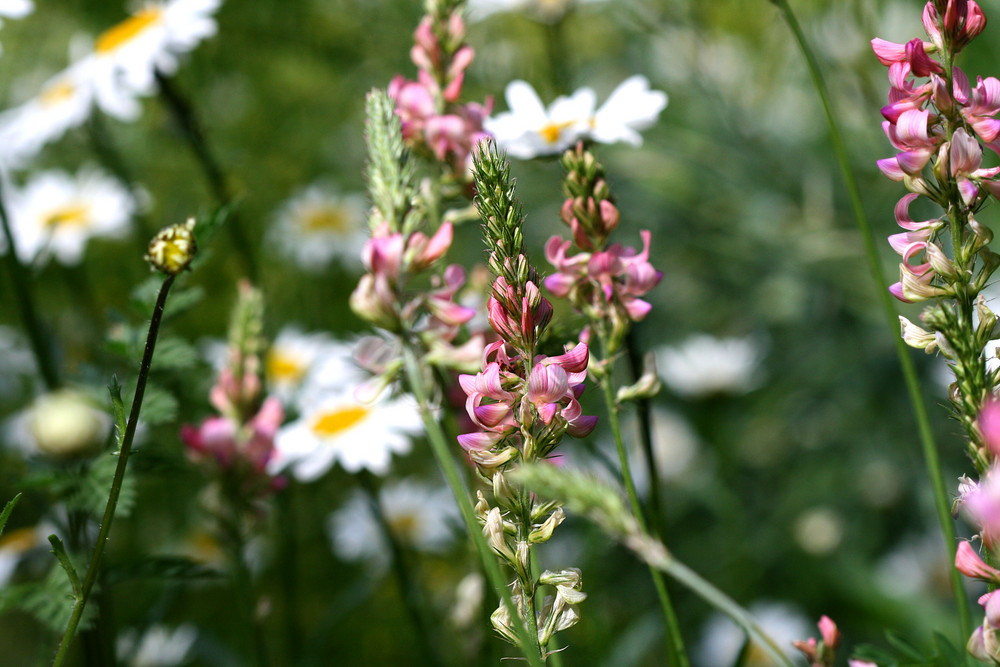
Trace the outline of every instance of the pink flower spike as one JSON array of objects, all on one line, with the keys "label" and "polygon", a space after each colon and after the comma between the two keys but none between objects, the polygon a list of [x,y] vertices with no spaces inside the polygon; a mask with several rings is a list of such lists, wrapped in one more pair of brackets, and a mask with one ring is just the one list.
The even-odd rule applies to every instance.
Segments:
[{"label": "pink flower spike", "polygon": [[500,441],[504,436],[503,434],[490,432],[475,432],[477,433],[463,434],[457,437],[458,442],[463,449],[467,451],[477,450],[481,451],[488,450]]},{"label": "pink flower spike", "polygon": [[546,363],[561,366],[568,373],[580,373],[587,369],[589,361],[589,349],[586,343],[580,342],[571,349],[561,355],[550,357],[546,360]]},{"label": "pink flower spike", "polygon": [[879,38],[875,38],[871,40],[872,48],[877,58],[882,65],[889,66],[895,62],[902,62],[906,57],[906,45],[892,42]]},{"label": "pink flower spike", "polygon": [[964,540],[959,543],[955,559],[955,567],[963,574],[969,577],[981,579],[995,584],[1000,583],[1000,571],[986,564],[975,551],[969,542]]},{"label": "pink flower spike", "polygon": [[836,625],[828,616],[823,615],[819,621],[818,625],[824,644],[831,650],[836,650],[839,644],[841,638],[841,634]]},{"label": "pink flower spike", "polygon": [[995,456],[1000,457],[1000,402],[992,398],[987,400],[979,414],[977,423],[986,445]]}]

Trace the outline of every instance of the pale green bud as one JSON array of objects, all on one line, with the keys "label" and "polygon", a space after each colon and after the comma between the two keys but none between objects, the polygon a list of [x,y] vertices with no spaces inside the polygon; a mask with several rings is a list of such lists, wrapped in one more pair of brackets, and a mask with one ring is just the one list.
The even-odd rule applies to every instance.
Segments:
[{"label": "pale green bud", "polygon": [[169,275],[176,275],[188,267],[197,251],[194,234],[194,230],[196,222],[194,218],[190,218],[184,223],[164,228],[154,236],[148,247],[148,251],[144,258],[155,269]]},{"label": "pale green bud", "polygon": [[487,514],[484,529],[484,533],[490,546],[501,556],[513,565],[517,562],[515,555],[513,551],[507,542],[504,532],[504,523],[499,508],[491,508]]},{"label": "pale green bud", "polygon": [[542,525],[529,533],[528,540],[533,543],[540,543],[548,541],[551,537],[555,528],[563,522],[565,518],[565,513],[561,507],[555,510]]},{"label": "pale green bud", "polygon": [[937,339],[934,333],[927,331],[916,325],[903,316],[899,316],[901,332],[901,336],[905,343],[909,346],[916,349],[921,349],[930,355],[937,347]]},{"label": "pale green bud", "polygon": [[50,456],[64,458],[87,456],[97,452],[108,436],[111,421],[109,415],[97,409],[91,400],[81,392],[70,389],[62,389],[43,395],[36,399],[30,409],[28,424],[38,450]]},{"label": "pale green bud", "polygon": [[620,387],[615,398],[618,403],[635,400],[650,398],[658,394],[662,387],[662,382],[658,376],[655,364],[655,354],[650,351],[645,356],[643,362],[643,373],[633,385]]}]

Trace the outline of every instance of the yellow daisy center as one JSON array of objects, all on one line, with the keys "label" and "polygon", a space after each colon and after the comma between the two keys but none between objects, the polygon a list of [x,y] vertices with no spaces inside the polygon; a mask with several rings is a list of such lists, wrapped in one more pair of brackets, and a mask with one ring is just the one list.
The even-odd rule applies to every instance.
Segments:
[{"label": "yellow daisy center", "polygon": [[76,87],[66,80],[56,82],[41,93],[39,97],[39,101],[43,107],[52,107],[64,102],[72,98],[76,91]]},{"label": "yellow daisy center", "polygon": [[100,54],[111,52],[137,37],[150,27],[155,25],[162,19],[163,11],[161,7],[151,6],[141,10],[127,19],[107,30],[98,37],[95,43],[95,51]]},{"label": "yellow daisy center", "polygon": [[303,230],[309,232],[329,231],[342,232],[346,230],[348,226],[348,222],[347,217],[343,211],[337,208],[329,207],[311,209],[303,215],[302,222]]},{"label": "yellow daisy center", "polygon": [[418,517],[412,513],[404,513],[387,519],[388,524],[393,533],[411,542],[418,526]]},{"label": "yellow daisy center", "polygon": [[37,533],[34,527],[27,527],[8,532],[0,538],[0,551],[10,551],[16,553],[22,553],[29,550],[39,544]]},{"label": "yellow daisy center", "polygon": [[42,223],[43,227],[51,230],[55,230],[65,227],[86,227],[88,223],[88,218],[89,208],[85,205],[79,204],[75,204],[51,211],[43,218]]},{"label": "yellow daisy center", "polygon": [[559,123],[548,123],[539,130],[539,133],[546,142],[550,144],[555,144],[559,139],[563,130],[574,124],[574,121],[564,121]]},{"label": "yellow daisy center", "polygon": [[334,436],[352,427],[367,417],[370,411],[362,406],[353,405],[335,409],[321,414],[315,421],[312,428],[314,433],[321,437],[329,437]]},{"label": "yellow daisy center", "polygon": [[266,367],[267,376],[273,380],[287,382],[298,382],[305,374],[306,368],[296,359],[290,355],[283,354],[279,351],[273,349],[267,354]]}]

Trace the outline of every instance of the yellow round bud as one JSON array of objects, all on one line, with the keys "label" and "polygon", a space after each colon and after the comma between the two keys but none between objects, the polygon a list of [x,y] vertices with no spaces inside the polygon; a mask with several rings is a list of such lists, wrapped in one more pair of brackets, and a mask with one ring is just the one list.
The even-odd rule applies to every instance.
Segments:
[{"label": "yellow round bud", "polygon": [[189,218],[185,223],[175,225],[162,229],[150,242],[147,253],[144,258],[157,270],[170,275],[176,275],[189,266],[197,250],[194,234],[194,229],[196,222],[194,218]]},{"label": "yellow round bud", "polygon": [[107,438],[110,421],[109,416],[95,408],[91,400],[79,391],[68,389],[62,389],[43,395],[36,399],[30,410],[28,425],[38,450],[53,457],[74,457],[90,455],[96,452]]}]

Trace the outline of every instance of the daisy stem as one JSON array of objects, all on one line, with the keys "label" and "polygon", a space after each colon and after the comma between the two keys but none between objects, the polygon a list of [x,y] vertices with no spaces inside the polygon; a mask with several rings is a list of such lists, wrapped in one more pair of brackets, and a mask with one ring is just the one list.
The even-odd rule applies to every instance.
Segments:
[{"label": "daisy stem", "polygon": [[[634,483],[622,434],[619,416],[619,407],[616,400],[612,378],[614,356],[608,354],[610,347],[610,336],[603,325],[597,327],[602,353],[606,354],[604,371],[605,375],[601,380],[609,423],[619,458],[622,475],[633,514],[640,529],[644,532],[648,532],[647,525]],[[660,572],[650,564],[650,571],[664,617],[666,627],[667,651],[669,658],[669,664],[679,667],[690,667],[677,617],[670,599],[665,580]],[[650,484],[656,484],[653,479]]]},{"label": "daisy stem", "polygon": [[80,595],[76,599],[65,631],[52,664],[53,667],[60,667],[65,661],[92,589],[97,579],[103,554],[106,547],[125,475],[126,468],[137,426],[144,393],[167,296],[176,276],[168,275],[164,280],[159,291],[150,322],[144,352],[141,362],[131,409],[122,441],[108,499],[94,548],[80,591]]},{"label": "daisy stem", "polygon": [[537,634],[531,636],[525,626],[517,621],[519,617],[509,588],[500,569],[498,561],[486,540],[481,526],[475,516],[474,508],[459,469],[451,453],[441,426],[430,407],[428,394],[424,382],[423,373],[417,354],[408,341],[403,341],[403,353],[406,373],[410,389],[417,401],[431,447],[438,464],[442,470],[458,505],[467,529],[478,551],[490,583],[500,596],[510,614],[514,630],[520,639],[523,652],[528,663],[534,667],[540,667],[545,664],[538,645]]},{"label": "daisy stem", "polygon": [[432,635],[433,622],[429,619],[423,593],[417,581],[417,572],[411,572],[405,552],[392,528],[379,500],[379,492],[374,476],[365,469],[361,469],[357,477],[368,498],[377,522],[390,547],[392,569],[397,582],[404,605],[412,623],[426,665],[443,665],[444,663],[436,647],[437,643]]},{"label": "daisy stem", "polygon": [[7,244],[7,258],[12,284],[33,354],[46,386],[50,390],[58,388],[61,384],[57,367],[53,359],[51,342],[38,317],[25,266],[21,262],[17,250],[17,245],[11,229],[6,207],[3,202],[2,189],[0,189],[0,221]]},{"label": "daisy stem", "polygon": [[[851,166],[846,147],[818,62],[787,0],[770,0],[783,14],[806,60],[814,85],[819,96],[829,125],[831,143],[845,183],[858,227],[862,235],[870,271],[894,341],[917,424],[926,466],[933,490],[936,512],[944,537],[950,563],[954,563],[958,543],[938,453],[922,393],[910,352],[899,334],[898,316],[885,285],[889,283],[880,264],[878,251],[864,208],[856,177]],[[972,623],[968,603],[960,574],[954,567],[949,567],[952,590],[958,610],[960,627],[963,638],[972,634]]]},{"label": "daisy stem", "polygon": [[[155,75],[162,99],[174,117],[195,157],[219,206],[224,206],[230,203],[233,199],[224,174],[218,161],[210,150],[203,131],[192,106],[188,100],[167,76],[157,70]],[[258,268],[252,248],[242,223],[238,218],[236,211],[232,211],[230,223],[226,225],[230,232],[233,245],[243,262],[245,271],[252,282],[257,282]]]}]

